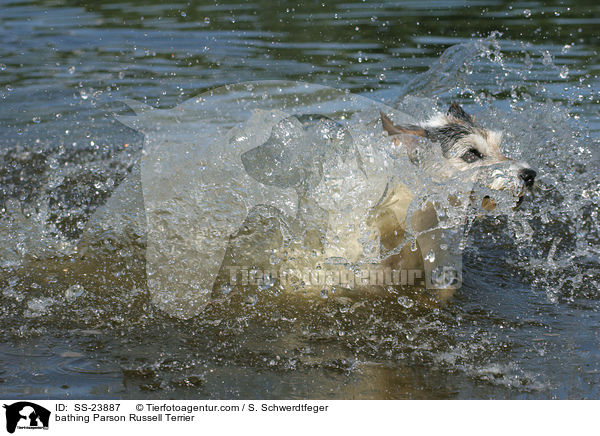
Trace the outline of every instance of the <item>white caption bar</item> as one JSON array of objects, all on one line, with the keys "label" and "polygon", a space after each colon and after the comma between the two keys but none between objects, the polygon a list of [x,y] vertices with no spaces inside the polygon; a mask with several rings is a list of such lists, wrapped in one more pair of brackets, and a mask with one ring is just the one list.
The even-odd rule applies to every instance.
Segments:
[{"label": "white caption bar", "polygon": [[42,435],[55,434],[85,436],[113,434],[117,435],[135,432],[146,434],[233,434],[288,435],[333,434],[368,435],[383,432],[397,434],[487,434],[505,434],[509,432],[520,434],[578,434],[592,429],[598,408],[598,401],[314,401],[302,400],[270,401],[255,400],[249,401],[156,401],[152,400],[92,401],[0,400],[4,406],[0,434],[37,435],[36,430],[43,430]]}]

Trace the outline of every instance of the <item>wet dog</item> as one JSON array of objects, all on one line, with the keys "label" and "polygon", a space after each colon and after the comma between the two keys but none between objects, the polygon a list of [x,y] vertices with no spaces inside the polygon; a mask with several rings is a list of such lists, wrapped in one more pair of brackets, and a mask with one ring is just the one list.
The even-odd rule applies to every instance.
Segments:
[{"label": "wet dog", "polygon": [[[520,205],[525,193],[533,187],[537,173],[527,163],[512,160],[504,155],[501,150],[502,133],[481,126],[457,104],[453,102],[445,114],[440,114],[421,124],[395,125],[389,117],[381,113],[382,128],[391,138],[395,145],[405,150],[411,162],[439,181],[462,176],[460,183],[477,182],[491,191],[507,191],[513,196],[516,206]],[[452,295],[459,284],[459,266],[450,251],[439,248],[446,246],[443,230],[439,224],[440,207],[430,202],[408,217],[408,206],[415,200],[414,193],[400,182],[394,186],[378,206],[374,215],[374,222],[378,229],[381,242],[386,249],[399,251],[408,227],[416,236],[418,254],[404,247],[400,252],[387,257],[386,263],[394,268],[416,268],[421,259],[428,287],[442,290],[439,295],[443,300]],[[435,167],[428,168],[428,154],[441,150],[442,158]],[[480,207],[489,211],[497,206],[491,195],[484,195]],[[457,207],[464,206],[454,195],[449,194],[449,202]],[[449,277],[442,271],[446,268],[453,270],[455,275]]]},{"label": "wet dog", "polygon": [[447,177],[456,172],[487,166],[503,162],[511,162],[510,170],[511,176],[502,175],[498,172],[492,175],[486,184],[490,189],[497,190],[509,189],[517,190],[517,196],[521,199],[527,189],[532,189],[537,174],[527,163],[515,161],[503,155],[500,147],[502,138],[502,132],[485,129],[477,124],[472,116],[467,114],[458,104],[452,103],[446,114],[437,116],[420,125],[397,126],[382,112],[381,117],[383,129],[392,137],[396,146],[405,143],[408,147],[409,154],[415,151],[410,147],[413,142],[407,135],[415,136],[426,139],[439,144],[446,162],[445,166],[442,170],[442,174]]},{"label": "wet dog", "polygon": [[[501,135],[479,125],[457,105],[452,104],[447,112],[423,123],[396,125],[383,114],[379,125],[379,105],[344,93],[339,96],[340,108],[352,104],[358,109],[356,122],[339,122],[319,115],[301,114],[295,115],[276,109],[258,110],[236,128],[214,122],[221,114],[220,110],[201,124],[195,110],[184,116],[178,109],[176,124],[170,113],[140,108],[136,117],[121,117],[122,122],[144,133],[147,150],[128,178],[92,219],[77,249],[83,257],[106,246],[106,229],[115,229],[115,242],[130,235],[144,235],[145,272],[154,305],[166,312],[182,318],[197,316],[214,300],[228,300],[233,293],[260,295],[285,289],[305,300],[305,295],[339,295],[351,291],[386,293],[399,282],[402,287],[441,289],[446,297],[460,286],[460,251],[453,251],[456,240],[445,216],[446,205],[436,204],[442,194],[461,215],[469,201],[468,195],[453,195],[452,188],[468,192],[472,190],[468,181],[481,181],[488,196],[480,207],[495,208],[494,192],[513,192],[516,204],[535,180],[535,172],[526,164],[508,160],[500,151]],[[428,174],[436,183],[418,185],[420,174]],[[389,155],[390,148],[404,156],[396,162]],[[396,146],[389,145],[383,133],[389,134]],[[201,101],[202,110],[214,107]]]},{"label": "wet dog", "polygon": [[383,129],[392,137],[396,145],[405,144],[412,161],[416,163],[414,156],[414,140],[410,136],[428,139],[433,143],[438,143],[445,159],[441,174],[447,177],[459,171],[470,170],[504,162],[511,162],[508,175],[497,172],[485,183],[490,189],[497,190],[511,189],[516,191],[516,195],[521,199],[527,189],[532,189],[537,174],[527,163],[514,161],[503,155],[500,147],[502,136],[501,132],[486,129],[476,124],[474,118],[467,114],[458,104],[452,103],[446,114],[437,116],[420,125],[397,126],[382,112],[381,117]]}]

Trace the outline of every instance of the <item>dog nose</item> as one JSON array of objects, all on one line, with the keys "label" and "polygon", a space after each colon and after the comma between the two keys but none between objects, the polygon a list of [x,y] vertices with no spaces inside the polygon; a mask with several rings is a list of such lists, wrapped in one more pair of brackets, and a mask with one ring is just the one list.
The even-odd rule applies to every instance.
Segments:
[{"label": "dog nose", "polygon": [[526,169],[522,169],[519,173],[519,177],[524,181],[526,186],[530,188],[533,186],[536,175],[537,175],[536,171],[533,170],[529,168],[524,168]]}]

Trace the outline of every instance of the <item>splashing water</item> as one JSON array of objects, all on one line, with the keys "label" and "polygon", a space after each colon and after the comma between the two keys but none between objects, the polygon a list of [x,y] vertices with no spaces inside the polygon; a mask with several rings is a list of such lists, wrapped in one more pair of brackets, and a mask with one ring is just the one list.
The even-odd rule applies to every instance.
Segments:
[{"label": "splashing water", "polygon": [[[400,176],[407,186],[417,191],[427,177],[401,158],[375,129],[379,103],[343,93],[329,99],[322,89],[297,102],[297,84],[277,84],[280,112],[252,107],[262,91],[245,85],[212,92],[169,111],[150,110],[152,117],[139,117],[146,108],[134,107],[139,125],[134,124],[132,111],[121,113],[121,121],[145,133],[145,144],[134,130],[126,130],[137,140],[115,143],[112,155],[93,145],[75,152],[63,146],[5,152],[4,159],[15,163],[21,173],[3,173],[3,184],[12,186],[15,197],[3,202],[0,224],[2,326],[5,338],[35,338],[60,331],[73,333],[79,343],[101,342],[104,335],[125,338],[113,345],[112,356],[126,357],[122,373],[140,385],[163,392],[181,385],[215,386],[214,370],[224,379],[240,368],[278,369],[306,380],[323,368],[357,378],[353,389],[361,389],[360,380],[385,388],[393,377],[448,379],[459,377],[521,394],[554,392],[572,359],[586,361],[586,380],[597,381],[597,364],[584,359],[577,344],[592,340],[579,325],[568,320],[583,313],[583,326],[597,325],[600,282],[598,207],[600,203],[597,131],[578,115],[591,91],[585,82],[558,89],[540,81],[526,90],[514,84],[541,71],[562,80],[568,72],[542,51],[494,36],[449,48],[431,68],[408,84],[395,104],[397,119],[422,120],[454,99],[462,100],[482,125],[503,131],[506,155],[528,162],[538,173],[539,185],[518,210],[512,211],[508,196],[505,206],[468,222],[464,250],[464,284],[453,303],[444,308],[426,294],[410,289],[387,289],[388,295],[359,295],[319,284],[312,295],[301,276],[289,279],[290,290],[268,279],[236,287],[229,283],[229,266],[264,271],[271,266],[324,267],[324,259],[339,259],[345,268],[353,268],[357,249],[365,259],[380,259],[379,245],[366,228],[348,228],[343,221],[367,221],[367,211],[381,198],[388,176]],[[277,155],[267,147],[234,163],[235,146],[246,153],[269,141],[256,135],[267,122],[279,127],[279,140],[287,142],[289,155]],[[306,153],[306,145],[292,142],[299,129],[328,137],[337,148],[332,159],[323,158],[330,148]],[[319,211],[337,212],[322,220],[336,220],[339,230],[325,233],[325,245],[309,242],[323,237]],[[327,114],[328,119],[344,121],[341,128],[329,124],[290,118],[290,114]],[[213,263],[215,288],[199,284],[198,270]],[[204,218],[218,216],[214,231],[189,238]],[[219,240],[219,254],[203,258],[207,242]],[[160,291],[175,284],[183,290],[179,301]],[[156,152],[148,138],[154,135],[169,145]],[[165,344],[154,351],[143,347],[150,336]],[[359,100],[372,109],[368,114],[351,107]],[[344,141],[349,133],[364,160]],[[433,192],[426,199],[447,202],[447,197]],[[209,105],[217,99],[227,110],[219,112]],[[359,245],[343,245],[353,231]],[[22,184],[36,184],[36,192],[26,192]],[[148,164],[162,165],[157,172],[146,172]],[[277,173],[282,164],[298,172]],[[557,365],[544,360],[547,355],[557,356]],[[188,202],[189,198],[209,199],[210,203]],[[452,227],[452,215],[439,225]],[[481,196],[488,194],[485,188],[474,185]],[[43,159],[47,164],[42,171],[35,161]],[[162,249],[172,242],[170,258]],[[299,200],[310,190],[312,201]],[[427,260],[435,260],[436,253],[426,253]],[[302,211],[313,219],[302,221]],[[206,179],[193,178],[202,171]]]}]

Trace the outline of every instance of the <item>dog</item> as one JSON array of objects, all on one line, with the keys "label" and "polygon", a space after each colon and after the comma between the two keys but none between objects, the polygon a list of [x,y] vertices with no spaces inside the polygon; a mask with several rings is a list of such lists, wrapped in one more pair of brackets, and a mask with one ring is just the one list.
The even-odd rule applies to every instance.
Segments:
[{"label": "dog", "polygon": [[504,162],[511,162],[510,170],[514,177],[499,177],[498,173],[488,181],[487,185],[491,190],[518,189],[517,195],[521,201],[525,191],[533,187],[537,173],[527,163],[514,161],[503,155],[501,148],[502,133],[497,131],[489,130],[478,125],[472,116],[466,113],[460,105],[452,103],[445,115],[439,115],[420,125],[397,126],[382,112],[381,119],[383,128],[393,139],[396,145],[408,144],[410,153],[411,140],[402,135],[409,135],[427,139],[433,142],[437,142],[441,148],[446,164],[441,173],[446,177],[458,171],[482,167]]},{"label": "dog", "polygon": [[[277,277],[286,280],[284,287],[302,289],[302,294],[323,295],[324,289],[335,289],[337,299],[348,290],[355,291],[350,295],[386,294],[391,288],[424,287],[435,291],[434,298],[446,303],[461,283],[460,251],[456,249],[458,236],[468,214],[472,213],[465,201],[449,188],[451,179],[462,190],[472,182],[480,182],[489,192],[506,191],[514,194],[515,203],[520,204],[526,191],[533,186],[536,174],[527,163],[512,161],[501,153],[501,133],[483,128],[457,104],[452,103],[447,112],[418,125],[395,125],[384,113],[380,114],[381,125],[402,155],[404,151],[414,169],[429,174],[438,181],[431,186],[449,198],[446,206],[437,201],[422,201],[430,193],[425,188],[417,191],[406,184],[401,175],[392,179],[371,177],[377,171],[369,171],[366,155],[354,161],[351,156],[361,156],[357,149],[353,152],[343,128],[331,120],[318,119],[319,132],[328,132],[328,137],[344,139],[338,145],[335,141],[322,144],[328,149],[347,147],[346,159],[338,160],[339,165],[320,168],[318,173],[324,175],[315,186],[299,194],[300,204],[298,218],[305,214],[304,224],[297,226],[300,230],[285,248],[276,241],[267,249],[283,260],[277,264],[277,269],[296,273],[293,277]],[[273,223],[269,230],[245,231],[232,238],[225,268],[240,265],[236,272],[246,264],[256,264],[265,235],[273,234]],[[297,124],[296,135],[301,135],[302,125],[313,126],[313,117],[291,117],[282,120],[278,125]],[[351,205],[346,199],[338,205],[334,199],[343,190],[360,194]],[[452,229],[442,222],[439,215],[450,207],[457,223]],[[489,194],[482,198],[481,208],[489,212],[496,207],[496,201]],[[275,145],[271,139],[268,143],[277,159],[286,153],[284,144]],[[269,160],[267,151],[260,147],[250,152],[261,156],[262,161]],[[293,175],[296,167],[305,168],[307,163],[297,164],[286,171]],[[258,265],[259,276],[272,265]],[[439,150],[441,158],[436,160],[430,155]],[[250,220],[243,228],[253,228],[256,224]],[[274,212],[264,211],[258,215],[273,216]],[[247,251],[253,254],[247,258],[239,254]],[[222,272],[220,281],[227,281],[226,273]],[[336,161],[330,157],[321,161]],[[371,201],[364,201],[371,194]],[[311,212],[302,214],[303,209]]]},{"label": "dog", "polygon": [[[385,113],[381,113],[381,126],[396,146],[404,149],[411,163],[425,169],[439,181],[460,177],[462,182],[478,182],[491,191],[508,191],[515,200],[515,207],[520,206],[526,192],[533,188],[537,173],[525,162],[512,160],[503,154],[501,148],[502,133],[484,128],[458,104],[452,103],[445,114],[440,114],[420,124],[406,125],[395,125]],[[408,207],[415,199],[413,194],[403,183],[395,185],[380,203],[374,212],[374,223],[378,230],[381,243],[387,250],[398,250],[409,224],[416,237],[419,252],[411,253],[406,247],[386,259],[385,263],[393,268],[417,268],[420,259],[429,257],[432,261],[423,261],[422,266],[427,278],[428,287],[440,289],[438,296],[444,302],[452,296],[459,285],[457,276],[439,280],[439,269],[447,264],[452,265],[452,254],[439,248],[444,244],[444,232],[439,223],[439,205],[429,202],[413,214],[408,222]],[[435,168],[427,168],[427,154],[439,150],[442,157]],[[496,208],[496,202],[490,195],[484,195],[480,207],[488,212]],[[457,207],[465,206],[451,193],[447,198],[450,204]]]},{"label": "dog", "polygon": [[[342,94],[339,103],[358,107],[357,123],[346,124],[320,116],[292,115],[279,110],[257,111],[237,128],[198,122],[196,111],[176,111],[178,123],[174,124],[170,113],[139,107],[135,117],[119,117],[120,121],[144,133],[148,149],[127,181],[122,183],[106,204],[95,213],[78,247],[82,257],[105,245],[107,227],[125,234],[146,235],[146,273],[153,303],[162,310],[185,319],[198,315],[214,300],[228,300],[232,287],[244,294],[264,294],[263,289],[285,289],[298,294],[301,301],[308,292],[318,296],[336,289],[357,291],[352,296],[389,291],[389,274],[400,271],[400,284],[439,290],[441,300],[448,299],[460,285],[460,255],[452,250],[457,238],[443,214],[470,215],[469,181],[482,183],[487,193],[480,206],[487,211],[496,207],[494,192],[508,191],[519,204],[537,176],[527,163],[511,161],[500,150],[501,134],[482,127],[456,103],[444,113],[422,123],[396,125],[384,114],[378,114],[383,106]],[[437,200],[403,176],[427,174],[437,181],[431,185]],[[261,280],[261,275],[272,270],[297,272],[296,277],[278,277],[281,286],[271,286],[272,280]],[[393,175],[389,150],[402,157],[401,171]],[[333,285],[305,275],[330,271],[334,276]],[[200,143],[179,140],[182,130],[186,137],[196,137]],[[419,276],[411,280],[411,271],[422,271]],[[258,270],[259,280],[254,280],[253,269]],[[390,164],[384,171],[378,161]],[[386,133],[396,146],[390,147]],[[201,100],[204,109],[213,107]],[[392,287],[399,280],[392,276]]]}]

